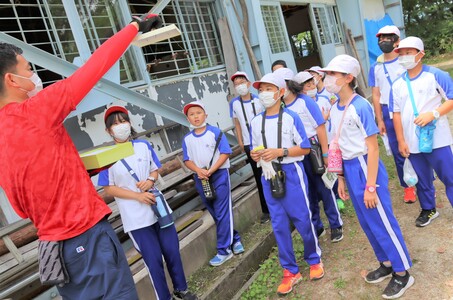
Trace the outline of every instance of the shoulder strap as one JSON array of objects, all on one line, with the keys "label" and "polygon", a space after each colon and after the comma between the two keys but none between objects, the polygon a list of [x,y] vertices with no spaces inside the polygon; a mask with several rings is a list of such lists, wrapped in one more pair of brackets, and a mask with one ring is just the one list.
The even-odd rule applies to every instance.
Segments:
[{"label": "shoulder strap", "polygon": [[[278,118],[278,122],[277,139],[277,148],[281,148],[282,146],[282,123],[283,107],[280,106]],[[263,143],[263,145],[267,150],[267,143],[265,133],[265,128],[266,112],[263,112],[262,118],[262,127],[261,131]],[[278,159],[280,163],[282,159],[280,156]]]},{"label": "shoulder strap", "polygon": [[246,126],[249,131],[249,125],[248,120],[245,109],[243,101],[240,97],[239,100],[241,104],[242,110],[246,125]]},{"label": "shoulder strap", "polygon": [[408,89],[409,95],[412,105],[415,117],[418,117],[419,114],[417,108],[415,104],[415,102],[410,82],[408,73],[407,72],[403,75],[405,78],[405,79]]},{"label": "shoulder strap", "polygon": [[339,127],[333,140],[338,142],[341,131],[341,130],[346,112],[348,109],[350,104],[354,98],[354,97],[358,95],[355,93],[353,93],[347,103],[342,116]]},{"label": "shoulder strap", "polygon": [[220,133],[217,138],[216,141],[215,147],[214,148],[213,155],[208,166],[208,170],[211,166],[215,155],[215,153],[217,150],[221,139],[223,135],[223,133],[221,130]]},{"label": "shoulder strap", "polygon": [[393,83],[392,80],[390,78],[390,76],[385,65],[385,63],[382,63],[385,75],[389,83],[389,84],[391,88]]},{"label": "shoulder strap", "polygon": [[140,181],[137,175],[136,174],[129,165],[124,159],[121,159],[121,161],[128,171],[131,176],[138,182]]}]

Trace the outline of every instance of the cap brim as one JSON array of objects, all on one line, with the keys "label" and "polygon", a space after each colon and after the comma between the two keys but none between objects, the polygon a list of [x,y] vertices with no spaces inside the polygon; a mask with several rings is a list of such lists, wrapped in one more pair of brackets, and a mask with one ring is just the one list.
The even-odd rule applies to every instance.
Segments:
[{"label": "cap brim", "polygon": [[194,104],[189,104],[185,106],[183,110],[185,115],[187,115],[188,110],[193,107],[199,107],[203,109],[204,111],[204,107],[200,106],[202,105]]},{"label": "cap brim", "polygon": [[267,81],[257,81],[253,83],[253,87],[258,90],[260,86],[261,83],[266,83],[271,84],[277,87],[278,88],[280,87],[273,82]]},{"label": "cap brim", "polygon": [[121,112],[127,114],[128,114],[128,110],[123,107],[119,106],[113,106],[109,108],[108,108],[105,114],[104,115],[104,120],[105,120],[112,114],[117,112]]}]

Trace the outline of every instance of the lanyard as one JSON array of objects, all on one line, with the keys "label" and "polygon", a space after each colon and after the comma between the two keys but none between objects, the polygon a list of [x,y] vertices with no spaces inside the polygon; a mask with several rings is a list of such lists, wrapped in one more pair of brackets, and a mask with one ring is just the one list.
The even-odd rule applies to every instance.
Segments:
[{"label": "lanyard", "polygon": [[415,104],[415,102],[412,89],[411,87],[411,83],[410,82],[408,73],[406,71],[405,77],[404,75],[405,79],[408,89],[409,95],[412,105],[415,117],[418,117],[419,114],[417,108]]},{"label": "lanyard", "polygon": [[[240,97],[239,100],[240,101],[243,113],[246,124],[247,129],[250,131],[249,123],[248,120],[245,109],[243,101]],[[251,102],[253,110],[254,115],[256,116],[256,110],[255,108],[253,95],[251,95]]]},{"label": "lanyard", "polygon": [[385,63],[383,63],[383,67],[385,75],[389,83],[391,89],[393,83],[391,79],[390,80],[390,76],[385,65]]},{"label": "lanyard", "polygon": [[[282,122],[283,108],[280,106],[278,118],[278,122],[277,143],[277,148],[281,148],[282,140]],[[266,112],[264,112],[262,116],[262,128],[261,133],[262,135],[263,145],[266,149],[267,147],[267,143],[265,133],[265,126],[266,116]],[[279,156],[278,160],[281,164],[281,162],[283,158]]]}]

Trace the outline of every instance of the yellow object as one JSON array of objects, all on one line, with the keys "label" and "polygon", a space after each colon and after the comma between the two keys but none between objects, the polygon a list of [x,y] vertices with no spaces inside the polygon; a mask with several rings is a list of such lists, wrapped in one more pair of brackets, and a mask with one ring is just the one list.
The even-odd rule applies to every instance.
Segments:
[{"label": "yellow object", "polygon": [[127,142],[110,146],[102,147],[79,154],[87,170],[101,168],[108,165],[116,162],[126,157],[130,156],[134,154],[134,150],[133,146],[131,142]]},{"label": "yellow object", "polygon": [[259,146],[254,148],[253,151],[258,151],[263,150],[266,148],[262,145]]}]

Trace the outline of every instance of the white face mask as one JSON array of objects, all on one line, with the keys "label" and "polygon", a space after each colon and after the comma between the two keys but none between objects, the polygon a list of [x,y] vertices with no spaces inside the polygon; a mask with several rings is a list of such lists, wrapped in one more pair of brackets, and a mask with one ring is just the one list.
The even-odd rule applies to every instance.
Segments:
[{"label": "white face mask", "polygon": [[190,124],[190,128],[197,129],[201,128],[205,126],[206,126],[207,123],[205,122],[201,123],[203,124],[198,125],[194,125]]},{"label": "white face mask", "polygon": [[292,93],[288,90],[290,89],[286,89],[284,93],[283,98],[287,99],[286,98]]},{"label": "white face mask", "polygon": [[274,95],[280,91],[274,92],[269,91],[259,92],[259,99],[262,105],[266,108],[272,107],[278,100],[279,97],[276,98],[278,99],[274,99]]},{"label": "white face mask", "polygon": [[327,91],[330,93],[336,94],[339,93],[342,87],[342,85],[340,86],[336,84],[338,78],[337,78],[334,76],[330,75],[326,75],[325,79],[324,80],[324,85]]},{"label": "white face mask", "polygon": [[111,127],[111,130],[113,134],[114,139],[118,141],[119,142],[124,142],[128,140],[131,134],[131,125],[127,122],[125,122]]},{"label": "white face mask", "polygon": [[315,89],[309,90],[306,92],[307,96],[311,97],[312,98],[316,97],[317,93],[317,88],[313,88]]},{"label": "white face mask", "polygon": [[42,80],[40,78],[36,73],[32,73],[34,74],[30,77],[26,77],[15,74],[12,75],[14,75],[21,78],[27,79],[32,81],[35,86],[33,90],[29,91],[25,90],[26,89],[20,88],[20,89],[26,92],[27,92],[28,97],[32,97],[39,93],[43,88]]},{"label": "white face mask", "polygon": [[421,58],[417,61],[415,61],[416,57],[416,55],[405,55],[403,56],[399,56],[398,59],[398,63],[404,68],[408,70],[412,69],[417,66]]},{"label": "white face mask", "polygon": [[236,92],[241,96],[244,96],[248,94],[249,92],[249,88],[246,83],[242,84],[241,84],[235,87]]}]

